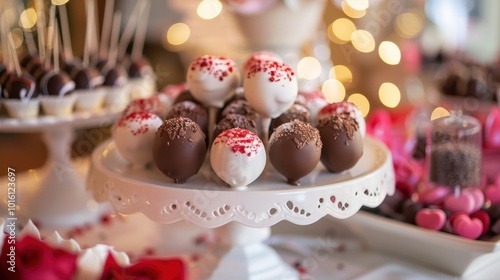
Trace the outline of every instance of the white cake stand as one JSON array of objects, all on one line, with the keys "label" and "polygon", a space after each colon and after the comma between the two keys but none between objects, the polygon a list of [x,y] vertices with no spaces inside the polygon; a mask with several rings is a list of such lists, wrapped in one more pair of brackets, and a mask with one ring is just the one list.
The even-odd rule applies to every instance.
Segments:
[{"label": "white cake stand", "polygon": [[97,201],[110,201],[115,210],[123,214],[142,213],[154,221],[160,223],[171,223],[181,220],[186,220],[206,228],[214,228],[220,239],[221,243],[208,254],[191,276],[196,279],[298,279],[297,273],[288,265],[283,262],[274,250],[263,243],[270,235],[270,227],[284,219],[299,225],[308,225],[327,215],[343,219],[355,214],[363,206],[376,207],[384,200],[385,196],[393,194],[395,185],[391,154],[385,146],[372,138],[366,138],[363,156],[357,164],[348,171],[341,174],[330,174],[321,164],[309,175],[301,180],[301,187],[287,185],[285,178],[270,168],[245,190],[234,190],[227,187],[219,180],[206,163],[197,175],[190,178],[185,184],[179,185],[163,175],[156,167],[145,169],[131,167],[119,154],[112,139],[103,143],[93,151],[87,183]]},{"label": "white cake stand", "polygon": [[[21,220],[31,219],[37,222],[42,228],[49,228],[62,229],[93,222],[101,214],[103,206],[97,204],[85,188],[85,179],[89,165],[82,161],[72,162],[70,155],[70,151],[75,129],[93,127],[101,127],[111,124],[119,115],[121,110],[109,108],[95,112],[76,112],[67,116],[42,116],[32,119],[25,120],[10,118],[0,118],[0,132],[11,133],[29,133],[42,132],[42,138],[48,150],[48,158],[43,167],[38,169],[16,174],[16,216]],[[7,190],[0,193],[1,203],[1,210],[5,213],[7,209]],[[1,186],[7,186],[7,178],[3,176],[0,180]],[[96,141],[101,139],[88,139],[91,143]]]}]

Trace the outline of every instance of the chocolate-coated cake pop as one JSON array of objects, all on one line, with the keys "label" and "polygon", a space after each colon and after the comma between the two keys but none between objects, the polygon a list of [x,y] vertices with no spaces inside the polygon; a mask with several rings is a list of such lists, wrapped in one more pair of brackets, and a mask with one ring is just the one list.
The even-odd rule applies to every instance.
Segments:
[{"label": "chocolate-coated cake pop", "polygon": [[90,67],[84,68],[74,70],[70,75],[75,83],[75,90],[88,90],[96,88],[98,86],[102,85],[104,81],[104,78],[95,68]]},{"label": "chocolate-coated cake pop", "polygon": [[243,99],[239,99],[227,105],[221,112],[220,117],[219,115],[219,120],[223,118],[227,115],[230,114],[236,114],[243,115],[251,119],[256,121],[258,118],[258,114],[247,101]]},{"label": "chocolate-coated cake pop", "polygon": [[195,103],[200,104],[193,96],[190,90],[188,89],[186,89],[182,91],[178,94],[173,103],[174,105],[181,102],[186,101],[190,101]]},{"label": "chocolate-coated cake pop", "polygon": [[193,102],[188,101],[184,101],[174,105],[169,112],[165,118],[168,119],[178,117],[184,117],[188,118],[192,120],[200,126],[205,134],[207,134],[208,128],[208,115],[206,109],[200,105]]},{"label": "chocolate-coated cake pop", "polygon": [[110,66],[105,66],[101,71],[101,75],[104,77],[103,86],[118,87],[123,86],[126,84],[127,80],[127,75],[126,71],[124,67],[118,64],[112,67]]},{"label": "chocolate-coated cake pop", "polygon": [[51,70],[43,75],[40,82],[40,86],[41,94],[47,96],[55,96],[62,97],[72,92],[75,88],[75,84],[67,74],[63,71],[59,71]]},{"label": "chocolate-coated cake pop", "polygon": [[318,130],[308,123],[296,120],[279,125],[271,136],[269,143],[269,157],[272,164],[276,170],[287,178],[289,184],[294,185],[299,185],[299,179],[307,175],[316,167],[320,160],[322,147],[322,142]]},{"label": "chocolate-coated cake pop", "polygon": [[276,128],[283,124],[297,119],[303,122],[310,123],[310,114],[307,108],[303,105],[298,103],[294,103],[291,108],[286,111],[278,117],[271,120],[271,122],[269,128],[269,135],[271,135]]},{"label": "chocolate-coated cake pop", "polygon": [[12,99],[17,99],[27,101],[38,96],[38,92],[36,90],[36,83],[33,77],[27,72],[23,72],[21,76],[13,75],[10,76],[5,85],[3,92],[5,98]]},{"label": "chocolate-coated cake pop", "polygon": [[165,120],[156,133],[152,151],[155,164],[163,174],[173,179],[175,183],[182,184],[193,175],[197,174],[203,163],[207,149],[205,135],[198,124],[187,118],[181,117],[178,117]]},{"label": "chocolate-coated cake pop", "polygon": [[337,173],[347,170],[355,165],[363,154],[363,139],[359,130],[359,126],[355,119],[346,114],[339,114],[321,118],[317,126],[323,143],[323,147],[321,157],[321,161],[327,169],[328,171]]},{"label": "chocolate-coated cake pop", "polygon": [[223,119],[219,121],[214,130],[214,138],[224,131],[229,129],[236,128],[240,128],[248,130],[253,133],[257,134],[258,132],[256,124],[254,120],[243,115],[235,114],[227,114]]}]

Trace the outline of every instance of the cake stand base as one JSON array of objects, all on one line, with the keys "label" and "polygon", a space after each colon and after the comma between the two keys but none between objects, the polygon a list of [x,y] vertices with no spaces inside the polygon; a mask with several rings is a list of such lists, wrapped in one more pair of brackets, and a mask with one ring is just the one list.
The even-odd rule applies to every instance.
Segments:
[{"label": "cake stand base", "polygon": [[223,279],[246,280],[295,280],[299,279],[297,271],[283,261],[276,251],[263,242],[269,238],[271,233],[270,228],[253,228],[232,222],[214,230],[219,242],[215,247],[208,251],[194,271],[193,279],[202,279],[219,280]]}]

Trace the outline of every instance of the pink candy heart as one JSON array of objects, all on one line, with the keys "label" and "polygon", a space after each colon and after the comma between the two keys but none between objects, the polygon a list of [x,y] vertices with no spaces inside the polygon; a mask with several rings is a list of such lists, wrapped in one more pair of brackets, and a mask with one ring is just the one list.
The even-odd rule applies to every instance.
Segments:
[{"label": "pink candy heart", "polygon": [[484,193],[485,199],[490,200],[492,204],[499,203],[500,203],[500,185],[488,185],[484,191]]},{"label": "pink candy heart", "polygon": [[472,211],[473,212],[478,210],[481,209],[484,203],[485,198],[483,193],[480,189],[476,188],[467,188],[462,191],[470,193],[474,200],[474,207]]},{"label": "pink candy heart", "polygon": [[469,214],[475,209],[475,202],[474,198],[472,194],[468,192],[462,191],[459,196],[451,195],[446,198],[444,202],[444,205],[446,209],[452,212],[463,212]]},{"label": "pink candy heart", "polygon": [[497,107],[493,107],[487,117],[484,127],[484,146],[487,148],[500,148],[500,111]]},{"label": "pink candy heart", "polygon": [[415,221],[418,226],[432,230],[438,231],[439,230],[444,226],[446,219],[446,215],[443,210],[439,209],[431,209],[425,208],[418,211],[415,218]]},{"label": "pink candy heart", "polygon": [[489,216],[487,212],[483,210],[479,210],[471,214],[470,215],[471,218],[475,218],[480,220],[482,222],[483,228],[482,234],[484,234],[488,232],[491,222],[490,216]]},{"label": "pink candy heart", "polygon": [[460,236],[465,238],[472,239],[477,239],[482,234],[483,230],[483,224],[479,219],[475,218],[471,218],[466,215],[459,215],[453,220],[452,227],[455,233]]},{"label": "pink candy heart", "polygon": [[437,186],[435,187],[429,188],[419,192],[419,201],[426,204],[431,204],[435,205],[439,204],[451,193],[451,189],[449,187]]}]

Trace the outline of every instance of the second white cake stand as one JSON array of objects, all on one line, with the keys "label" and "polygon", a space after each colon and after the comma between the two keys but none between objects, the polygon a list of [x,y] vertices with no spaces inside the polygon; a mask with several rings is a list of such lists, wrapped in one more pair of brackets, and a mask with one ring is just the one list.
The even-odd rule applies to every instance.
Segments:
[{"label": "second white cake stand", "polygon": [[[15,178],[16,188],[16,196],[14,201],[9,201],[7,197],[7,191],[0,193],[0,211],[5,213],[8,209],[9,202],[15,204],[16,217],[25,222],[29,219],[37,222],[42,228],[51,229],[58,229],[69,228],[95,222],[106,208],[102,205],[98,205],[85,188],[85,179],[88,168],[88,162],[82,161],[74,162],[71,158],[71,147],[75,129],[106,126],[112,124],[122,112],[122,108],[108,108],[93,112],[76,112],[67,116],[41,116],[31,119],[0,118],[0,132],[11,133],[42,133],[42,139],[48,150],[48,157],[42,168],[17,173]],[[92,135],[85,148],[90,149],[93,145],[102,140]],[[3,176],[0,181],[3,186],[7,186],[8,178]],[[104,137],[105,132],[100,135]]]},{"label": "second white cake stand", "polygon": [[395,182],[391,154],[381,142],[367,137],[364,144],[364,154],[357,164],[348,171],[340,174],[328,173],[321,163],[311,174],[301,180],[301,187],[288,185],[283,177],[271,167],[245,190],[233,190],[225,186],[210,169],[206,162],[198,174],[188,179],[187,183],[179,185],[167,178],[155,167],[145,169],[132,167],[122,158],[111,140],[100,145],[92,154],[87,184],[97,201],[110,201],[115,210],[122,214],[142,213],[154,221],[160,223],[171,223],[181,220],[186,220],[206,228],[213,228],[220,239],[220,244],[211,250],[191,275],[192,279],[299,279],[297,272],[281,260],[278,254],[263,242],[270,236],[270,227],[280,221],[287,220],[295,224],[304,225],[312,224],[327,215],[342,219],[352,216],[363,206],[376,207],[383,201],[386,196],[394,194]]}]

